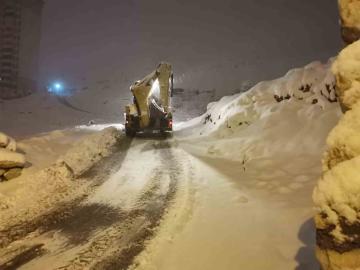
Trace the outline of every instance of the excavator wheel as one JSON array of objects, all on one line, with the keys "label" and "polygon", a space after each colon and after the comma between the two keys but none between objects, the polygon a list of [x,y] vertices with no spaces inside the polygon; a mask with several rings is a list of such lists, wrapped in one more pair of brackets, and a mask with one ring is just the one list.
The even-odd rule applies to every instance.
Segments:
[{"label": "excavator wheel", "polygon": [[127,137],[135,137],[136,133],[137,132],[130,128],[126,127],[125,127],[125,133]]}]

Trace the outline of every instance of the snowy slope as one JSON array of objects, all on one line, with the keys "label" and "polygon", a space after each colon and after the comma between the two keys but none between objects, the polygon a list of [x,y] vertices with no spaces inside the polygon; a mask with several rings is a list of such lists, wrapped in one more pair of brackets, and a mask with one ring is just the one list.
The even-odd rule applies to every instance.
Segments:
[{"label": "snowy slope", "polygon": [[56,204],[65,200],[71,200],[71,196],[77,196],[91,184],[89,183],[83,183],[78,179],[80,174],[84,173],[91,168],[102,159],[112,154],[119,146],[121,140],[124,140],[124,136],[120,131],[113,127],[108,127],[101,131],[95,132],[74,129],[66,131],[55,131],[46,135],[35,137],[21,141],[19,145],[20,149],[26,153],[32,166],[25,169],[21,177],[14,180],[2,183],[0,187],[0,228],[8,222],[12,222],[16,223],[20,220],[25,220],[47,211]]},{"label": "snowy slope", "polygon": [[68,97],[59,97],[46,93],[40,92],[20,99],[0,101],[0,126],[1,130],[16,138],[22,138],[39,134],[39,133],[65,129],[80,125],[86,125],[92,120],[96,123],[119,123],[123,122],[123,109],[128,100],[121,98],[121,94],[115,95],[108,92],[99,92],[95,90],[89,90],[89,92],[80,92]]},{"label": "snowy slope", "polygon": [[310,153],[319,154],[324,144],[324,138],[335,124],[340,114],[334,88],[334,78],[330,71],[331,60],[327,65],[316,62],[310,64],[305,67],[289,71],[284,77],[271,81],[261,82],[246,93],[223,97],[219,102],[209,104],[207,112],[202,116],[177,126],[178,134],[194,139],[198,137],[200,141],[204,141],[202,137],[207,136],[213,141],[210,152],[215,152],[219,155],[240,159],[244,154],[251,158],[269,156],[282,152]]}]

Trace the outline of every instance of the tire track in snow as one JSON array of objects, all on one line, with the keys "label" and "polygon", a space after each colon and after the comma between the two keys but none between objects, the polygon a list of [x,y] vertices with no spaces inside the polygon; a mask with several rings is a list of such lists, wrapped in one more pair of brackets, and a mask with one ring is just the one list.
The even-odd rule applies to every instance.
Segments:
[{"label": "tire track in snow", "polygon": [[[162,219],[169,208],[177,192],[179,180],[184,174],[184,168],[179,158],[175,156],[168,141],[159,141],[149,140],[145,145],[145,151],[153,151],[154,158],[160,159],[161,165],[155,168],[149,175],[148,183],[138,195],[135,206],[129,210],[121,209],[121,205],[117,207],[109,207],[105,205],[94,205],[83,203],[89,194],[75,202],[70,202],[50,213],[26,224],[19,224],[20,228],[27,229],[13,238],[10,242],[16,239],[21,240],[21,246],[15,250],[16,256],[2,264],[0,263],[0,268],[15,263],[20,266],[31,261],[33,265],[41,264],[43,256],[46,261],[52,258],[57,261],[55,269],[126,269],[134,263],[134,259],[145,249],[147,241],[153,238]],[[26,252],[18,252],[23,248],[31,247],[31,241],[27,245],[26,234],[36,230],[41,235],[58,231],[67,239],[65,251],[75,248],[75,253],[62,254],[63,251],[47,250],[46,245],[42,246],[41,252],[30,254],[34,257],[28,258]],[[122,164],[116,164],[120,159],[119,154],[115,154],[107,161],[99,164],[85,175],[83,177],[95,182],[94,187],[98,186],[106,180],[110,173],[103,174],[105,169],[114,172],[114,168],[119,168]],[[62,261],[63,254],[66,259]],[[50,237],[49,242],[54,241]],[[45,243],[41,239],[39,243]],[[10,228],[9,233],[14,229]],[[19,228],[16,228],[17,233]]]},{"label": "tire track in snow", "polygon": [[[125,213],[123,211],[124,219],[111,226],[95,236],[88,247],[82,251],[69,263],[57,269],[127,269],[133,262],[135,257],[143,251],[145,247],[145,242],[153,237],[161,221],[176,193],[179,179],[182,169],[178,162],[173,155],[170,144],[166,141],[158,143],[156,152],[160,154],[160,158],[163,165],[161,167],[154,170],[151,176],[150,184],[145,191],[143,191],[138,199],[137,207]],[[167,186],[165,193],[161,192],[164,185],[165,181]]]},{"label": "tire track in snow", "polygon": [[[91,189],[86,191],[90,193],[81,193],[75,198],[69,201],[59,202],[57,204],[50,207],[49,212],[33,218],[33,219],[10,226],[0,230],[0,269],[12,265],[16,262],[21,261],[25,262],[29,261],[22,258],[27,256],[25,251],[19,253],[19,250],[23,249],[27,250],[29,248],[25,241],[23,246],[11,248],[12,244],[13,243],[18,240],[24,241],[31,233],[43,234],[53,229],[55,225],[60,224],[71,217],[75,211],[82,207],[79,205],[88,197],[95,188],[105,181],[111,175],[116,171],[120,169],[123,160],[132,141],[128,141],[110,156],[105,158],[78,179],[74,181],[84,180],[91,181]],[[43,252],[38,255],[42,255],[46,252]],[[4,256],[5,253],[8,256]],[[12,254],[16,254],[13,257]]]},{"label": "tire track in snow", "polygon": [[57,96],[57,100],[63,105],[73,110],[85,113],[92,114],[92,112],[78,108],[71,104],[66,98],[66,97],[61,96]]}]

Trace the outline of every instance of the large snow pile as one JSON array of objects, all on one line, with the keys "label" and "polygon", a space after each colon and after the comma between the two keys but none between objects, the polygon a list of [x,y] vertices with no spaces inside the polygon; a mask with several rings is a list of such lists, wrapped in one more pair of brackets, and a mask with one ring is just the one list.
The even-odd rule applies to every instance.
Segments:
[{"label": "large snow pile", "polygon": [[0,182],[3,180],[10,180],[17,177],[21,174],[22,169],[25,165],[26,161],[24,155],[16,152],[17,148],[16,141],[12,138],[3,133],[0,132]]},{"label": "large snow pile", "polygon": [[260,158],[274,156],[278,153],[287,152],[293,154],[293,150],[298,155],[302,153],[320,155],[324,145],[324,139],[329,131],[335,124],[340,113],[334,86],[334,78],[329,69],[332,61],[324,65],[317,61],[302,68],[292,70],[283,77],[272,81],[262,82],[258,84],[246,93],[224,97],[218,102],[209,104],[207,112],[203,115],[186,123],[180,124],[177,132],[190,138],[200,137],[199,141],[205,141],[200,138],[206,136],[214,139],[208,152],[228,158],[238,160],[243,160],[245,154],[248,158]]},{"label": "large snow pile", "polygon": [[22,185],[15,193],[8,196],[0,193],[0,231],[6,227],[11,226],[11,224],[17,224],[22,221],[31,220],[35,217],[50,210],[59,203],[70,201],[82,196],[91,185],[90,181],[81,180],[81,178],[74,182],[81,174],[88,170],[103,158],[111,154],[118,149],[119,144],[122,140],[122,136],[118,129],[110,127],[82,139],[80,143],[73,147],[54,164],[31,175],[28,175]]},{"label": "large snow pile", "polygon": [[346,109],[349,109],[339,123],[330,134],[327,141],[328,147],[323,160],[324,166],[324,173],[313,193],[313,199],[317,209],[317,214],[315,218],[317,230],[318,257],[324,269],[360,269],[360,238],[359,234],[360,224],[360,202],[359,198],[360,190],[360,119],[360,85],[359,81],[360,75],[360,40],[344,49],[335,63],[333,70],[337,78],[337,88],[340,93],[342,103]]}]

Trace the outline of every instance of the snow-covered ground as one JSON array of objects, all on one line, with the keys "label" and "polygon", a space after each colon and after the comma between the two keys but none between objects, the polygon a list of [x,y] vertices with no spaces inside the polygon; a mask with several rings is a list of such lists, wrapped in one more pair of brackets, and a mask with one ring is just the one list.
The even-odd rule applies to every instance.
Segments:
[{"label": "snow-covered ground", "polygon": [[[26,213],[26,202],[39,185],[47,185],[44,177],[29,181],[35,185],[19,202],[9,199],[25,193],[24,188],[27,179],[44,171],[61,178],[60,184],[44,190],[36,200],[29,200],[31,205],[43,202],[44,192],[55,192],[59,187],[60,197],[72,196],[77,192],[87,194],[86,200],[72,206],[75,210],[97,205],[92,215],[79,212],[74,213],[75,221],[69,221],[73,226],[94,231],[87,239],[87,243],[76,246],[66,252],[63,247],[67,242],[65,228],[52,232],[45,226],[45,234],[31,236],[24,243],[21,239],[17,244],[42,243],[48,254],[22,266],[26,269],[37,269],[41,265],[55,262],[59,266],[66,265],[80,269],[103,261],[111,255],[114,261],[122,261],[114,255],[114,246],[125,241],[126,245],[142,247],[132,255],[138,255],[132,269],[248,269],[316,269],[317,265],[314,252],[315,238],[311,193],[321,173],[321,156],[325,146],[325,138],[338,121],[341,114],[334,89],[334,80],[329,68],[331,62],[324,64],[315,62],[305,67],[289,71],[284,77],[269,82],[261,82],[245,93],[224,97],[220,101],[209,104],[206,113],[187,122],[176,123],[174,137],[165,141],[156,137],[148,138],[141,136],[129,142],[122,156],[113,160],[119,169],[88,192],[84,191],[95,176],[91,174],[84,179],[71,180],[66,174],[78,175],[110,153],[107,148],[115,143],[117,134],[112,132],[96,132],[106,126],[100,125],[86,125],[89,118],[81,119],[86,112],[76,112],[66,102],[47,96],[43,107],[35,105],[40,96],[30,96],[28,105],[21,106],[23,99],[2,104],[7,114],[28,106],[44,122],[38,123],[35,115],[21,114],[27,126],[4,125],[20,138],[22,133],[31,134],[42,128],[56,128],[56,123],[52,122],[50,114],[58,115],[63,122],[58,127],[72,126],[77,128],[36,135],[19,141],[19,147],[33,166],[25,169],[22,177],[0,185],[0,194],[7,210],[0,213],[4,217],[9,217],[17,204],[21,202],[20,213]],[[108,227],[100,222],[99,211],[108,211],[106,207],[112,207],[110,212],[105,214],[110,221]],[[85,110],[86,101],[71,97],[71,106]],[[123,217],[126,226],[119,220],[111,221],[112,213],[117,209]],[[200,107],[202,102],[186,95],[189,105]],[[151,238],[137,238],[144,228]],[[57,165],[66,164],[72,169],[51,165],[57,161]],[[210,88],[208,99],[216,97]],[[195,97],[203,95],[192,88]],[[155,225],[160,217],[162,221],[157,229]],[[100,252],[94,253],[93,246],[97,247]],[[107,254],[103,259],[99,254]],[[52,201],[45,200],[50,206]]]},{"label": "snow-covered ground", "polygon": [[3,211],[0,212],[0,226],[9,222],[16,223],[18,219],[23,220],[30,217],[35,217],[41,214],[54,204],[62,200],[66,197],[69,199],[76,188],[72,180],[80,176],[105,157],[110,155],[118,145],[121,136],[120,131],[115,128],[108,128],[98,132],[90,134],[87,132],[74,130],[65,132],[58,131],[45,135],[21,141],[19,145],[19,150],[26,154],[29,163],[28,168],[24,169],[22,176],[11,181],[1,183],[0,192],[0,207]]}]

